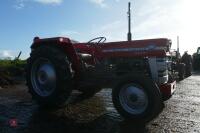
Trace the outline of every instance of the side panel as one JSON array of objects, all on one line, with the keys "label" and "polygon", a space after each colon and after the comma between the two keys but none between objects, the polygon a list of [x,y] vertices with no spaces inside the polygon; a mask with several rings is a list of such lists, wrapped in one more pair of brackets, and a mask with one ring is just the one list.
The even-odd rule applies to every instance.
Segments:
[{"label": "side panel", "polygon": [[165,57],[167,52],[169,51],[171,45],[171,41],[167,39],[149,39],[147,40],[137,40],[133,41],[115,42],[111,42],[100,45],[101,47],[102,52],[102,56],[105,58],[114,57]]}]

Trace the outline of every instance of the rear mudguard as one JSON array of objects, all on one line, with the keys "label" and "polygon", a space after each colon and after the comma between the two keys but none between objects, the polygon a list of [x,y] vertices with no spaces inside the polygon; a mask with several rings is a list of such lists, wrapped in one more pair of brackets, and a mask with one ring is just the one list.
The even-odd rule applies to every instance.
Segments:
[{"label": "rear mudguard", "polygon": [[75,75],[73,76],[77,77],[80,73],[80,61],[72,44],[70,40],[71,39],[60,37],[52,38],[40,39],[39,37],[35,37],[32,45],[31,46],[31,50],[33,50],[41,46],[46,45],[52,46],[58,48],[62,51],[66,53],[68,57],[72,64],[72,67],[75,71]]}]

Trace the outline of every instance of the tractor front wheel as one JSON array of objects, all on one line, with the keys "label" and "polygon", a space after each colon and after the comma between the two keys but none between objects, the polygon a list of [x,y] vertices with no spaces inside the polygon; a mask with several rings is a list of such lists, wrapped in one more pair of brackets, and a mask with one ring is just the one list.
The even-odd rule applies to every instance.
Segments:
[{"label": "tractor front wheel", "polygon": [[30,57],[27,61],[26,75],[27,85],[29,89],[29,91],[35,101],[41,105],[45,106],[54,107],[60,107],[60,106],[65,104],[72,90],[72,75],[70,69],[70,62],[67,57],[66,54],[57,48],[48,46],[39,46],[41,47],[37,48],[31,52]]},{"label": "tractor front wheel", "polygon": [[113,89],[112,96],[114,105],[117,110],[122,117],[133,122],[145,123],[148,122],[157,116],[161,111],[163,107],[163,104],[160,92],[158,88],[150,79],[144,78],[139,79],[137,78],[130,77],[127,81],[123,82]]}]

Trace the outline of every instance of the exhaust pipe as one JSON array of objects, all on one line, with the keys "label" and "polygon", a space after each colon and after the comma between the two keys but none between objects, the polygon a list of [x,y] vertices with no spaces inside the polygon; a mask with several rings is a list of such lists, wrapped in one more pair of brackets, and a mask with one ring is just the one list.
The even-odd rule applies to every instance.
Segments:
[{"label": "exhaust pipe", "polygon": [[128,6],[128,13],[127,11],[128,17],[128,32],[127,37],[128,41],[131,41],[132,40],[131,27],[131,4],[129,1]]}]

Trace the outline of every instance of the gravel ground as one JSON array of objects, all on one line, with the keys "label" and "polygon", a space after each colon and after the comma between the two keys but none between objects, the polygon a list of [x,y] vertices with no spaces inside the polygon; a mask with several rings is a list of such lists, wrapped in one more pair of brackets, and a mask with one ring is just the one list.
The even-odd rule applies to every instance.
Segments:
[{"label": "gravel ground", "polygon": [[123,120],[116,111],[113,106],[111,98],[111,89],[105,89],[98,93],[92,98],[83,100],[80,101],[79,96],[78,98],[79,93],[75,92],[73,93],[71,102],[66,108],[57,110],[47,110],[39,108],[31,99],[31,96],[27,92],[27,87],[23,84],[12,86],[8,86],[5,88],[0,88],[0,133],[11,133],[15,132],[24,133],[53,133],[55,132],[60,133],[64,132],[83,133],[172,133],[180,133],[200,133],[200,75],[196,74],[192,74],[194,75],[184,80],[177,83],[177,89],[175,93],[171,99],[165,102],[165,107],[162,113],[154,120],[146,125],[137,125],[123,121]]}]

